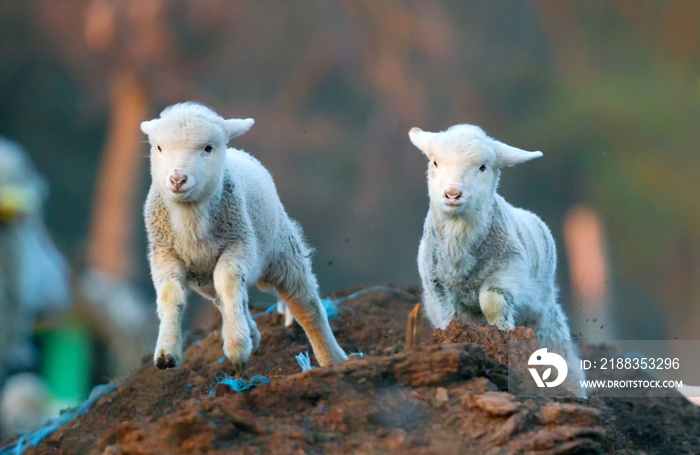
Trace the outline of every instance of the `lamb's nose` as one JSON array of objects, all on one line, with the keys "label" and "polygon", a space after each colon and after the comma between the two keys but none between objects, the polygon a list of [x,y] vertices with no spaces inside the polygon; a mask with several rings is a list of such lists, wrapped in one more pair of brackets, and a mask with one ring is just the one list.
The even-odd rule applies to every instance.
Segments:
[{"label": "lamb's nose", "polygon": [[460,198],[462,196],[462,192],[458,190],[454,189],[449,190],[445,192],[445,197],[451,199],[455,200]]},{"label": "lamb's nose", "polygon": [[170,177],[170,180],[173,185],[176,189],[178,189],[183,185],[185,184],[187,180],[187,176],[185,175],[174,175]]}]

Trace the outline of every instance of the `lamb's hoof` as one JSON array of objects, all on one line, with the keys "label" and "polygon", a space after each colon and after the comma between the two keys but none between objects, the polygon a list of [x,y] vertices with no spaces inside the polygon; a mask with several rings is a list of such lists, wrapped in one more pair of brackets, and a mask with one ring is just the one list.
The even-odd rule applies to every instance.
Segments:
[{"label": "lamb's hoof", "polygon": [[227,349],[225,343],[224,354],[232,363],[236,372],[241,373],[245,370],[248,364],[249,358],[253,351],[250,341],[242,346],[238,346],[237,349],[229,348]]},{"label": "lamb's hoof", "polygon": [[256,329],[251,333],[251,337],[253,348],[252,350],[254,354],[257,354],[259,350],[261,338],[261,336],[258,330]]},{"label": "lamb's hoof", "polygon": [[176,362],[175,357],[171,354],[160,353],[156,360],[156,364],[157,368],[161,370],[171,368],[176,368]]},{"label": "lamb's hoof", "polygon": [[330,352],[329,355],[324,356],[324,355],[319,356],[318,353],[316,356],[317,360],[322,367],[326,367],[338,364],[348,359],[348,357],[342,349],[339,348],[333,352]]},{"label": "lamb's hoof", "polygon": [[237,349],[224,349],[224,353],[227,358],[232,362],[234,369],[237,373],[242,373],[247,367],[249,358],[252,353],[252,350],[250,345]]}]

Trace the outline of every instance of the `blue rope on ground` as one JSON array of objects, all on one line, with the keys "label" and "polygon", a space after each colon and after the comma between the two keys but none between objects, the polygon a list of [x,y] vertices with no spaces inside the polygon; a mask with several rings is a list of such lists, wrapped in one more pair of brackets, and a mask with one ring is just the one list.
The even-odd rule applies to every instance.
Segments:
[{"label": "blue rope on ground", "polygon": [[315,368],[315,367],[311,365],[308,350],[307,352],[298,354],[295,357],[303,372],[308,371],[309,371]]},{"label": "blue rope on ground", "polygon": [[[223,378],[216,377],[217,384],[223,384],[228,386],[235,392],[242,392],[256,387],[262,384],[268,384],[271,382],[269,378],[263,376],[257,375],[248,380],[242,378],[236,379],[226,374],[225,373]],[[215,395],[215,390],[213,394],[210,391],[210,395],[211,395]]]},{"label": "blue rope on ground", "polygon": [[323,306],[327,314],[328,319],[334,319],[338,317],[339,313],[336,301],[331,299],[327,298],[321,300]]},{"label": "blue rope on ground", "polygon": [[89,397],[84,403],[77,407],[63,411],[58,417],[47,419],[44,426],[32,432],[21,434],[17,440],[0,448],[0,455],[21,455],[26,448],[38,445],[41,441],[64,425],[81,415],[87,413],[94,404],[103,396],[116,389],[116,384],[105,384],[94,387]]},{"label": "blue rope on ground", "polygon": [[258,313],[251,315],[252,318],[255,319],[266,314],[269,314],[273,312],[276,308],[277,304],[273,304],[269,306],[264,312]]},{"label": "blue rope on ground", "polygon": [[[414,295],[400,289],[388,286],[375,286],[360,290],[348,296],[337,299],[326,298],[321,300],[322,303],[329,319],[336,319],[339,315],[338,305],[354,299],[363,295],[374,292],[390,292],[410,299],[417,300]],[[263,312],[252,315],[254,319],[273,312],[277,308],[277,304],[268,304],[259,302],[252,305],[255,307],[260,307],[268,305],[267,309]]]},{"label": "blue rope on ground", "polygon": [[417,299],[414,295],[400,289],[388,286],[374,286],[364,289],[360,290],[348,296],[334,300],[335,305],[339,305],[350,300],[352,300],[362,295],[374,292],[390,292],[415,300]]},{"label": "blue rope on ground", "polygon": [[361,352],[356,352],[358,353],[351,353],[347,356],[350,357],[365,357],[365,354]]}]

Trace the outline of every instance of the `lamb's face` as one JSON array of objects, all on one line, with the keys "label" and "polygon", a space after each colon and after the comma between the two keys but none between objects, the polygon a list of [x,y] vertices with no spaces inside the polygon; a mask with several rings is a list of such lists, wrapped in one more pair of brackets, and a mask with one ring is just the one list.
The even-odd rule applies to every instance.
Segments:
[{"label": "lamb's face", "polygon": [[438,133],[426,132],[414,127],[409,133],[410,140],[428,157],[428,184],[430,201],[433,209],[448,215],[457,215],[485,209],[493,200],[500,173],[500,167],[514,164],[541,156],[541,152],[525,152],[489,138],[480,128],[470,125],[456,125],[446,131]]},{"label": "lamb's face", "polygon": [[162,195],[174,201],[187,201],[194,202],[211,193],[212,188],[219,183],[226,151],[223,132],[220,127],[213,127],[201,119],[191,119],[185,124],[169,121],[166,118],[150,136],[151,146],[151,168],[153,181],[159,188]]},{"label": "lamb's face", "polygon": [[428,185],[430,201],[434,208],[448,214],[456,214],[466,211],[471,211],[486,204],[493,198],[498,178],[498,170],[494,168],[495,154],[489,144],[473,137],[466,137],[461,141],[451,141],[449,137],[439,137],[428,156],[429,160],[428,169]]},{"label": "lamb's face", "polygon": [[147,122],[143,122],[141,128],[148,135],[151,146],[151,169],[152,177],[162,196],[176,202],[195,202],[209,198],[213,195],[221,183],[225,167],[227,142],[230,138],[242,134],[252,126],[253,119],[239,120],[224,120],[203,106],[186,104],[188,105],[175,105],[162,112],[161,118]]}]

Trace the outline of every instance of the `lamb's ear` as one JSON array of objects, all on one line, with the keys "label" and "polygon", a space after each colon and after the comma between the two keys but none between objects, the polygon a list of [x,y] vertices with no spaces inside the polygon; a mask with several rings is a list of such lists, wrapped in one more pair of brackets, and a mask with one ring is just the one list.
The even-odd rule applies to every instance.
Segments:
[{"label": "lamb's ear", "polygon": [[494,166],[498,168],[511,166],[543,156],[542,152],[538,151],[532,152],[513,147],[501,142],[494,140],[494,148],[496,155],[496,159]]},{"label": "lamb's ear", "polygon": [[435,137],[435,133],[423,131],[423,130],[417,127],[413,127],[409,132],[409,138],[414,145],[419,149],[427,156],[429,155],[431,147]]},{"label": "lamb's ear", "polygon": [[158,119],[153,119],[155,120],[146,121],[142,122],[140,126],[141,130],[144,134],[149,135],[157,128]]},{"label": "lamb's ear", "polygon": [[251,117],[247,119],[229,119],[224,121],[225,130],[228,140],[241,135],[245,133],[254,125],[254,121]]}]

